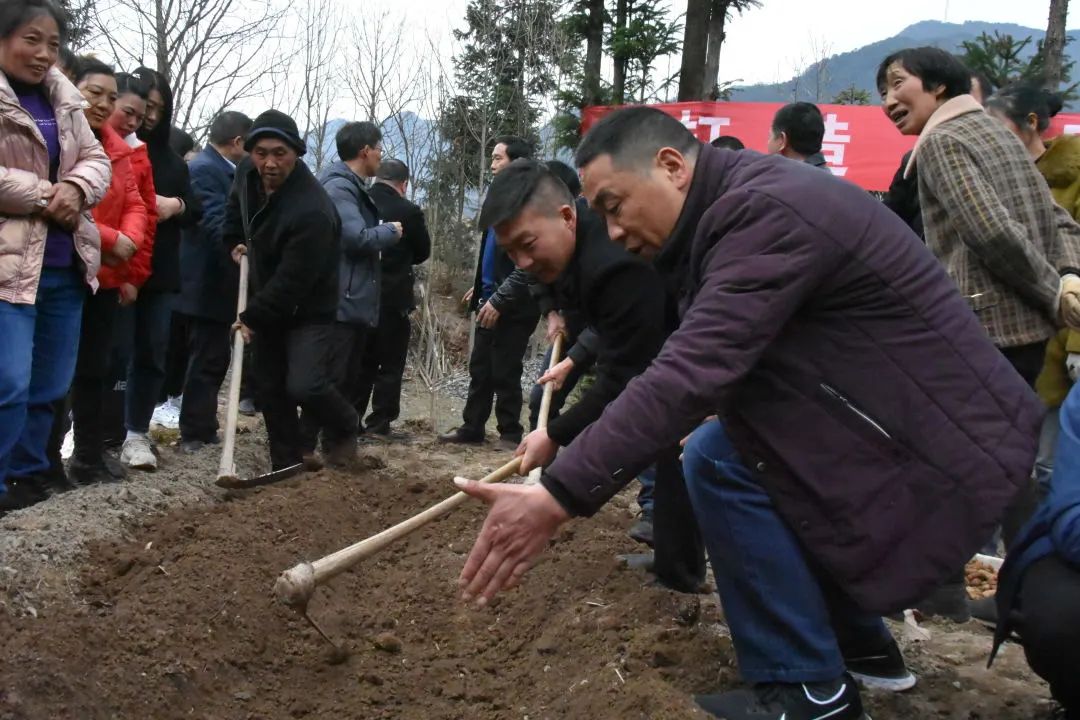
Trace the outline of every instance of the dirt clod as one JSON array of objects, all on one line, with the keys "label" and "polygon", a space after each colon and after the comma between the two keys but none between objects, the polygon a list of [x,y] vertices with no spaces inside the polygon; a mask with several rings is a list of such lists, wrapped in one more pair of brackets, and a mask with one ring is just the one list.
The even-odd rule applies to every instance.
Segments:
[{"label": "dirt clod", "polygon": [[393,634],[388,632],[384,632],[377,635],[373,641],[374,646],[380,650],[390,653],[399,653],[402,649],[402,643],[400,639]]}]

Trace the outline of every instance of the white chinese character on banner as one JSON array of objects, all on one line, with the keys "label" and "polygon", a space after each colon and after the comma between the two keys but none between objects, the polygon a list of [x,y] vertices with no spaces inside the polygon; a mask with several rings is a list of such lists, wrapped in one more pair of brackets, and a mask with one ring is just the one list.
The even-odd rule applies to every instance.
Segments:
[{"label": "white chinese character on banner", "polygon": [[849,129],[849,122],[839,122],[836,113],[827,113],[825,117],[825,132],[822,147],[822,152],[834,175],[841,177],[845,176],[848,168],[844,166],[845,145],[851,141],[851,136],[847,134],[840,134],[840,131],[845,131]]},{"label": "white chinese character on banner", "polygon": [[683,125],[700,138],[698,131],[699,127],[705,126],[709,128],[709,136],[706,142],[711,142],[720,136],[722,127],[730,126],[732,120],[727,117],[701,116],[696,120],[692,119],[690,110],[682,110],[680,119]]}]

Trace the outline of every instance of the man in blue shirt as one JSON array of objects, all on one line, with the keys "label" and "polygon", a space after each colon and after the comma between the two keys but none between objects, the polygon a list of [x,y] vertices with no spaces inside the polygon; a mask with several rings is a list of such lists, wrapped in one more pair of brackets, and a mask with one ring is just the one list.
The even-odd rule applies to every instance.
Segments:
[{"label": "man in blue shirt", "polygon": [[[477,314],[475,339],[469,365],[470,383],[462,425],[439,437],[442,442],[476,444],[483,443],[486,424],[494,405],[501,444],[510,450],[516,449],[522,438],[523,430],[520,418],[523,401],[520,382],[523,369],[523,356],[538,319],[538,309],[528,290],[528,275],[516,269],[505,251],[496,246],[494,230],[487,228],[482,236],[479,260],[473,286],[462,299]],[[491,170],[496,175],[514,160],[532,155],[531,145],[519,137],[505,136],[496,139],[492,153]]]}]

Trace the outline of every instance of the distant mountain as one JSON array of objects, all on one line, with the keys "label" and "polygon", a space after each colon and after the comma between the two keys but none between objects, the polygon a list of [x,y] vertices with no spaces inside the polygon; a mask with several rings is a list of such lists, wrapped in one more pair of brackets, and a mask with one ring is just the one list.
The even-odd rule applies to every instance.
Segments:
[{"label": "distant mountain", "polygon": [[[962,42],[974,40],[984,32],[991,35],[996,31],[1020,39],[1031,36],[1033,40],[1027,49],[1028,56],[1034,53],[1036,43],[1045,36],[1045,31],[1006,23],[969,22],[958,24],[935,21],[923,21],[907,27],[895,36],[876,42],[853,51],[832,56],[825,61],[823,70],[820,63],[814,64],[800,74],[778,83],[752,85],[734,88],[732,101],[751,102],[791,102],[795,99],[828,103],[842,90],[854,86],[869,92],[875,103],[879,102],[875,82],[875,73],[880,61],[890,53],[906,47],[929,45],[955,52],[962,52]],[[1080,42],[1072,42],[1065,50],[1070,60],[1080,61]],[[1070,36],[1080,37],[1080,31],[1070,31]],[[820,92],[817,81],[819,70],[821,74]]]}]

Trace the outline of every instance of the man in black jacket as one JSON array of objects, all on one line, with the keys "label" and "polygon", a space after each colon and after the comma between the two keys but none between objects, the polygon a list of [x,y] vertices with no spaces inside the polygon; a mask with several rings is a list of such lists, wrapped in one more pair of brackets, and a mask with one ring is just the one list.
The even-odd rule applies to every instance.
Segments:
[{"label": "man in black jacket", "polygon": [[358,418],[351,404],[337,390],[327,369],[334,342],[334,324],[339,302],[340,219],[329,196],[299,157],[307,150],[291,117],[272,109],[257,117],[244,145],[251,157],[239,165],[226,213],[224,242],[238,262],[241,254],[250,253],[251,298],[234,327],[249,343],[254,339],[255,368],[269,438],[272,468],[279,469],[301,463],[304,451],[297,412],[298,404],[322,426],[331,463],[344,462],[355,454]]},{"label": "man in black jacket", "polygon": [[[470,384],[461,426],[439,437],[442,442],[478,444],[484,441],[485,428],[494,401],[500,442],[507,449],[515,449],[524,434],[520,418],[522,406],[521,377],[523,369],[523,357],[538,319],[538,310],[528,291],[529,275],[515,269],[512,261],[497,244],[494,230],[488,227],[482,235],[473,288],[462,298],[477,315],[475,338],[469,364]],[[521,138],[507,136],[496,139],[490,168],[496,176],[514,160],[531,156],[530,145]]]},{"label": "man in black jacket", "polygon": [[230,363],[229,328],[236,318],[236,303],[238,288],[238,271],[221,244],[227,204],[237,165],[248,154],[243,150],[245,137],[252,127],[252,120],[241,112],[225,111],[217,116],[211,124],[208,144],[189,164],[192,189],[203,207],[202,221],[186,235],[180,249],[181,295],[177,310],[187,317],[188,332],[187,337],[188,359],[184,382],[184,398],[180,415],[181,447],[182,452],[195,452],[207,443],[217,443],[217,397]]},{"label": "man in black jacket", "polygon": [[377,329],[368,339],[355,407],[362,418],[371,402],[371,412],[364,422],[366,432],[388,437],[391,423],[400,415],[400,396],[411,331],[410,314],[415,307],[413,267],[426,261],[430,255],[431,243],[423,211],[405,197],[410,176],[409,169],[403,161],[392,159],[382,160],[369,194],[384,220],[399,222],[403,228],[400,241],[383,251],[381,261],[382,284]]},{"label": "man in black jacket", "polygon": [[[568,446],[583,430],[600,417],[606,407],[656,357],[667,335],[667,294],[662,280],[652,265],[611,242],[603,220],[582,199],[576,200],[563,181],[544,163],[520,159],[510,164],[493,182],[481,212],[480,224],[495,228],[499,244],[519,269],[552,287],[559,308],[579,315],[599,339],[594,381],[574,405],[529,434],[516,451],[530,468],[548,465],[560,447]],[[704,551],[677,459],[679,449],[673,446],[657,460],[657,492],[663,494],[656,520],[658,527],[654,570],[663,584],[685,592],[695,592],[705,577]]]}]

